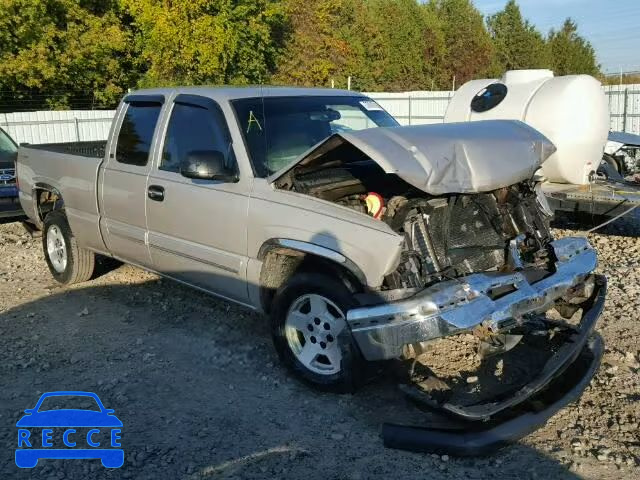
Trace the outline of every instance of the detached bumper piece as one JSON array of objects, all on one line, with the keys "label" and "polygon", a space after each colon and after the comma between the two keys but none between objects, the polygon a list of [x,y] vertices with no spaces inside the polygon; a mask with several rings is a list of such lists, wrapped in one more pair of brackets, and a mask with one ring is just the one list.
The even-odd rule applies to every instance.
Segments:
[{"label": "detached bumper piece", "polygon": [[[599,366],[604,347],[601,337],[593,331],[597,320],[602,311],[606,294],[606,279],[598,276],[595,290],[590,300],[585,304],[582,319],[569,341],[552,356],[543,367],[537,377],[505,400],[461,407],[443,405],[440,410],[450,415],[450,420],[444,428],[441,422],[436,428],[384,424],[382,432],[385,447],[421,452],[444,454],[455,456],[472,456],[490,453],[529,434],[542,426],[556,413],[570,403],[578,399],[595,374]],[[420,394],[408,392],[412,399],[429,407],[435,406],[427,397],[421,399]]]}]

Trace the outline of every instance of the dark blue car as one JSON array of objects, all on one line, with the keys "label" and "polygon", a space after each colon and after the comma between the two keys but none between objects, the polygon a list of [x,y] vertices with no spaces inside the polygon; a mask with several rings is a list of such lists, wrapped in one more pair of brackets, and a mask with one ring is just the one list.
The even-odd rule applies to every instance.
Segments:
[{"label": "dark blue car", "polygon": [[[26,414],[17,422],[18,432],[18,448],[15,453],[16,466],[23,468],[31,468],[36,466],[39,459],[99,459],[106,468],[118,468],[124,463],[124,452],[119,442],[122,423],[114,414],[114,410],[105,408],[96,393],[76,391],[47,392],[41,396],[34,408],[25,410]],[[60,404],[69,404],[80,403],[83,408],[59,408]],[[86,432],[75,429],[90,429]],[[54,435],[54,427],[58,433]],[[109,442],[105,441],[105,435]]]},{"label": "dark blue car", "polygon": [[19,202],[16,180],[16,176],[15,163],[17,155],[18,146],[8,134],[0,128],[0,220],[7,218],[13,218],[17,219],[24,216],[24,213]]}]

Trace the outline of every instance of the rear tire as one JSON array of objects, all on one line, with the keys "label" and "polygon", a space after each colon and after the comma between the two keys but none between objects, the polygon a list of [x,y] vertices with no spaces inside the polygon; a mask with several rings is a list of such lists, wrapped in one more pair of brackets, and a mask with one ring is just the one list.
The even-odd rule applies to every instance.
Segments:
[{"label": "rear tire", "polygon": [[59,211],[53,211],[45,217],[42,237],[44,254],[49,270],[56,281],[63,284],[74,284],[89,280],[93,275],[95,268],[95,254],[89,250],[79,247],[72,233],[65,215]]},{"label": "rear tire", "polygon": [[282,362],[301,380],[320,390],[344,393],[353,392],[361,384],[365,369],[365,364],[352,337],[346,321],[346,312],[354,306],[353,295],[343,283],[331,276],[313,273],[298,273],[276,292],[271,311],[271,328],[275,348]]}]

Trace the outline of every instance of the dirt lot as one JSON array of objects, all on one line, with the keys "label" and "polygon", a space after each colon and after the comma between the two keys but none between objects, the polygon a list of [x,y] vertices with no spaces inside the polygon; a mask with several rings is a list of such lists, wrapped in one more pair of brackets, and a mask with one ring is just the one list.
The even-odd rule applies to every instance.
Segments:
[{"label": "dirt lot", "polygon": [[[640,232],[628,221],[618,221],[602,234],[590,236],[600,251],[601,270],[610,278],[610,296],[598,327],[608,345],[601,370],[580,401],[561,412],[549,424],[520,443],[487,458],[461,459],[386,450],[379,437],[380,423],[392,417],[411,418],[415,413],[389,380],[382,379],[351,397],[317,393],[291,379],[279,364],[270,342],[266,322],[262,317],[124,265],[93,281],[73,288],[61,288],[53,282],[44,263],[39,239],[31,239],[19,224],[0,225],[0,375],[3,385],[0,395],[0,478],[133,478],[137,479],[248,478],[364,479],[413,478],[640,478],[640,382],[639,378]],[[45,460],[32,470],[19,470],[12,461],[18,433],[14,423],[35,403],[41,393],[58,390],[93,390],[123,422],[124,467],[106,471],[97,460]]]}]

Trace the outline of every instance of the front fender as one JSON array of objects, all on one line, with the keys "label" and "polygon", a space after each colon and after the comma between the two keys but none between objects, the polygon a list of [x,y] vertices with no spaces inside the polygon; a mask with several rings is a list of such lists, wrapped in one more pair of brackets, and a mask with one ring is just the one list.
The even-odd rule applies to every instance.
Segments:
[{"label": "front fender", "polygon": [[268,187],[259,197],[253,196],[250,201],[248,229],[249,258],[260,260],[263,254],[276,243],[287,242],[298,250],[316,254],[334,261],[346,267],[369,288],[376,288],[381,286],[385,276],[396,268],[399,261],[403,239],[384,223],[355,211],[321,200],[295,193],[275,191]]}]

